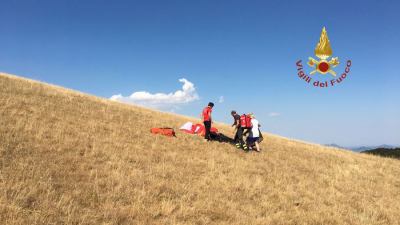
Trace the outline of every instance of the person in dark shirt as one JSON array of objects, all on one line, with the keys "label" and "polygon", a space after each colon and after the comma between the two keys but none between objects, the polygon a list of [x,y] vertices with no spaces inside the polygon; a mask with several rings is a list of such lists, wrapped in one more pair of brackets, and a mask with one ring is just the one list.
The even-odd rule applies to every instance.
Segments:
[{"label": "person in dark shirt", "polygon": [[239,149],[239,148],[243,147],[244,150],[247,150],[247,146],[245,141],[243,139],[243,134],[244,130],[241,126],[240,121],[240,116],[234,109],[233,111],[232,109],[231,114],[234,120],[234,122],[231,127],[235,127],[234,134],[235,132],[234,141],[236,143],[236,147]]},{"label": "person in dark shirt", "polygon": [[237,132],[238,134],[238,130],[240,127],[240,115],[234,110],[232,110],[231,112],[232,118],[233,116],[234,121],[232,125],[232,127],[236,128],[235,129],[234,132],[235,136],[234,137],[234,141],[236,142],[238,141],[238,137]]}]

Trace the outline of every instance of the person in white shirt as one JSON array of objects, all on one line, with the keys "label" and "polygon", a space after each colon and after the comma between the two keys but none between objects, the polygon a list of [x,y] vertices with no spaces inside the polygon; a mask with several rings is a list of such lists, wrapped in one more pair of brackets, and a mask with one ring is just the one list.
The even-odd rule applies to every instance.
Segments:
[{"label": "person in white shirt", "polygon": [[251,122],[252,126],[250,135],[249,140],[249,146],[252,146],[253,142],[256,146],[256,151],[259,152],[261,150],[258,142],[260,137],[260,133],[259,128],[261,125],[260,125],[258,120],[255,118],[254,114],[252,114],[250,115],[251,119]]}]

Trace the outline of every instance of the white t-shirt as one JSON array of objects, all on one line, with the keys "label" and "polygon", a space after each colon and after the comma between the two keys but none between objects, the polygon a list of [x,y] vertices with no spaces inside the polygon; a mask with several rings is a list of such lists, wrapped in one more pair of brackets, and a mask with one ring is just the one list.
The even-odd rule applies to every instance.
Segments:
[{"label": "white t-shirt", "polygon": [[251,119],[252,127],[252,131],[251,129],[252,135],[252,137],[259,137],[259,121],[254,118]]}]

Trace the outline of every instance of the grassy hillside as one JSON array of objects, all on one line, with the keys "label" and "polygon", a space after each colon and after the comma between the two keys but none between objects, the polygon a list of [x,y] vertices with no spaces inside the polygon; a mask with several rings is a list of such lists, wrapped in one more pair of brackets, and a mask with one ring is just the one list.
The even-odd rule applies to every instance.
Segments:
[{"label": "grassy hillside", "polygon": [[[270,224],[284,224],[400,224],[400,161],[305,143],[267,134],[262,144],[263,152],[246,154],[225,143],[206,143],[199,137],[178,132],[176,139],[149,134],[149,128],[167,126],[177,128],[186,121],[198,122],[194,119],[117,103],[61,88],[0,73],[0,220],[2,224]],[[233,132],[227,125],[217,124],[218,128],[227,136]]]}]

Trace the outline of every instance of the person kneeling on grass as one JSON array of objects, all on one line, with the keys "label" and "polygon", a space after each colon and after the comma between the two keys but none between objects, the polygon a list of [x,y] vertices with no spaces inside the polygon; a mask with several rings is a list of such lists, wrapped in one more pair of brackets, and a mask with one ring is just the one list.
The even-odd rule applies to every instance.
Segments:
[{"label": "person kneeling on grass", "polygon": [[258,120],[255,118],[254,114],[251,114],[250,117],[251,117],[251,121],[252,127],[250,133],[250,135],[248,139],[248,146],[252,146],[254,143],[256,147],[256,150],[254,151],[260,152],[260,150],[261,150],[259,146],[260,132],[259,127],[261,127]]}]

